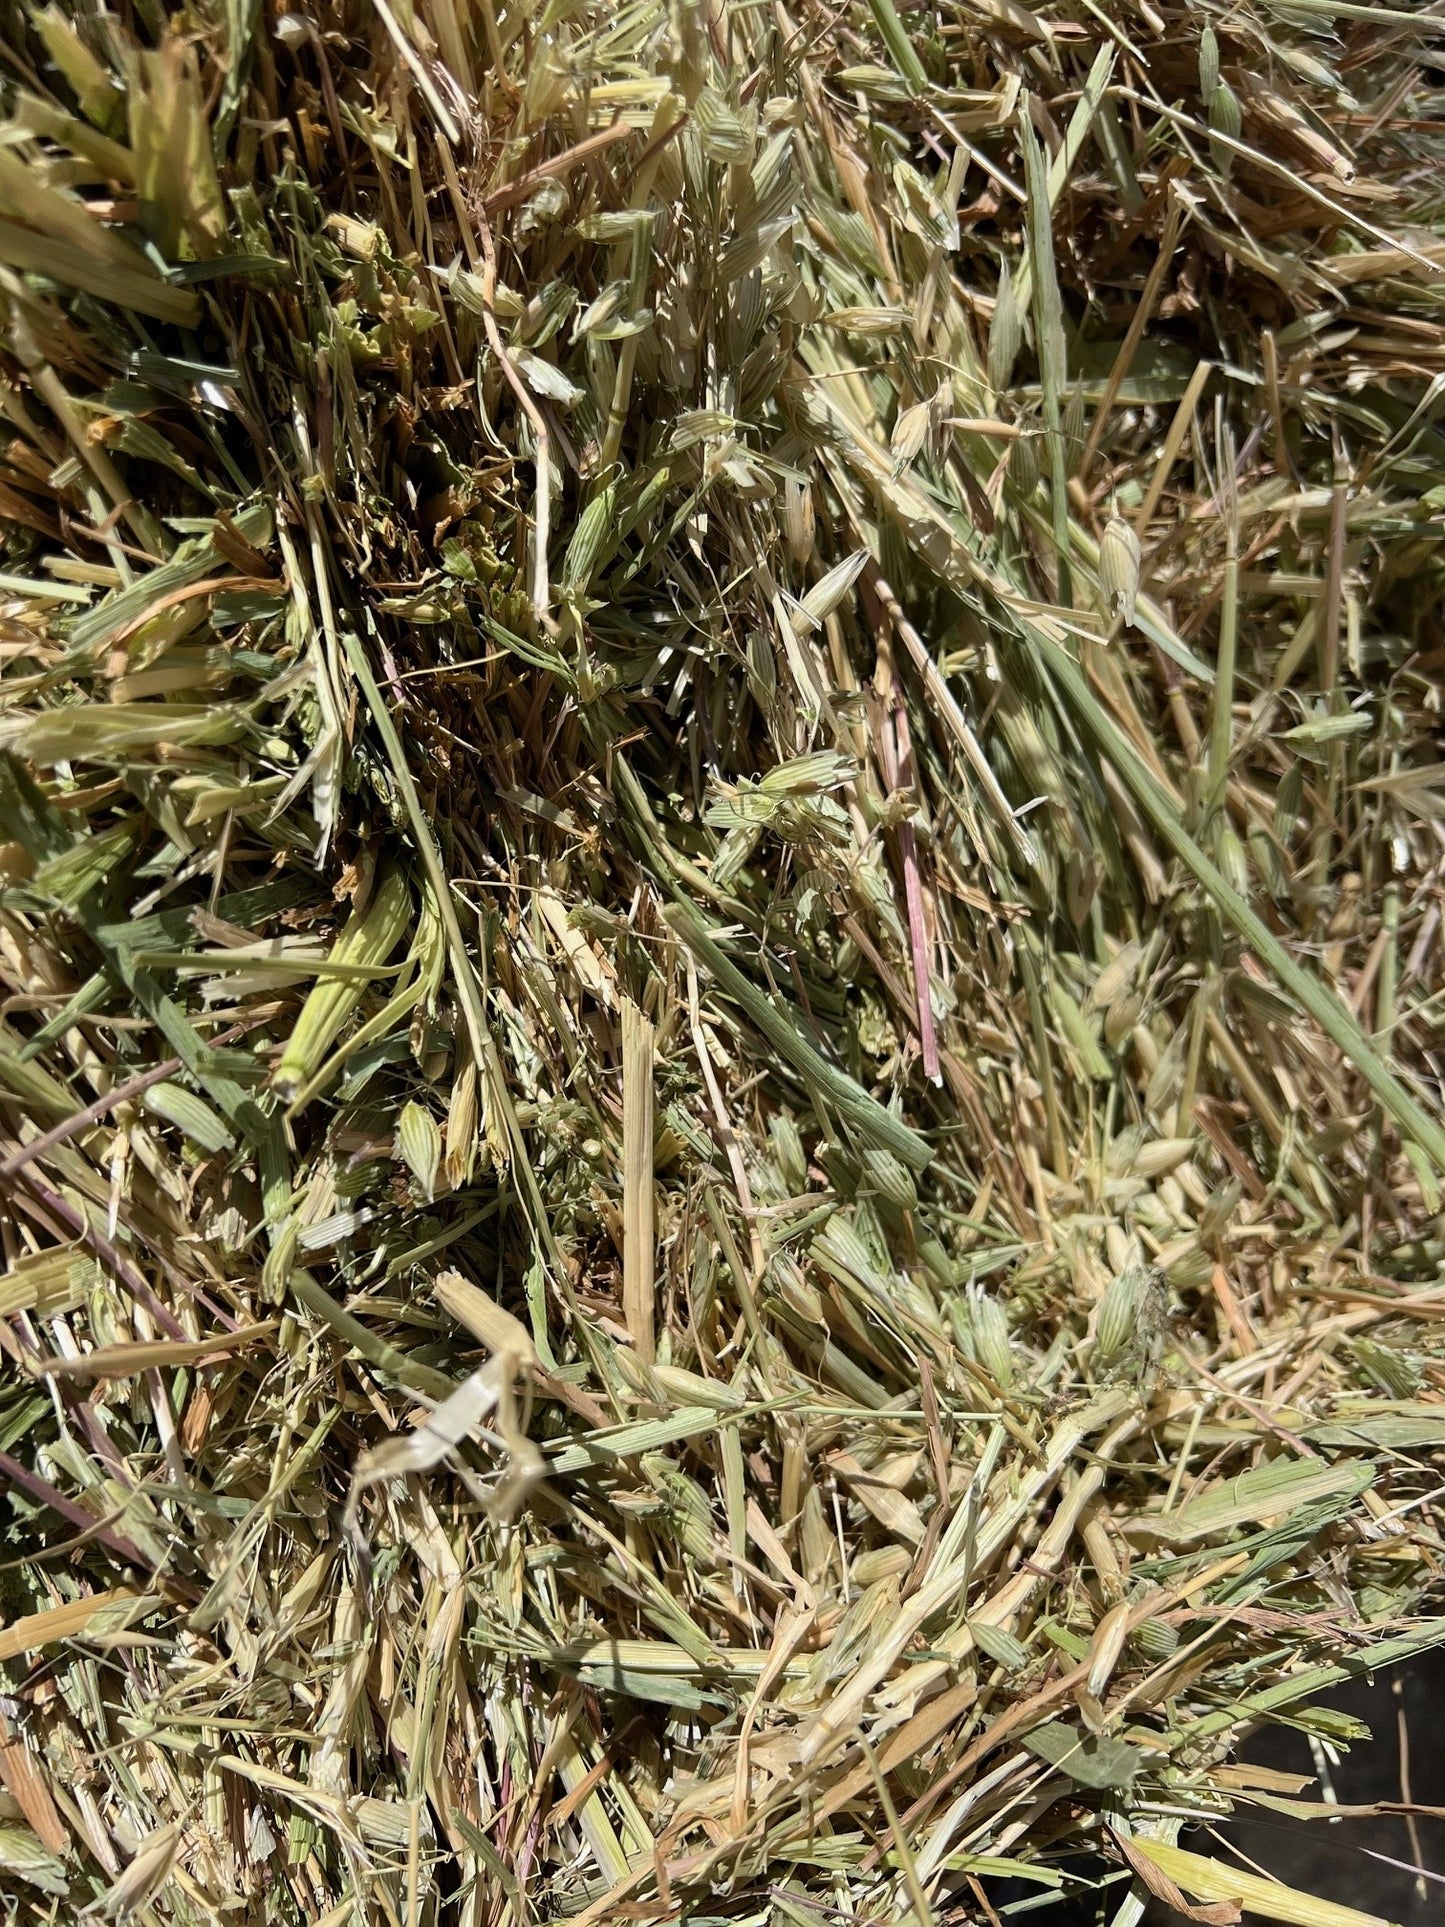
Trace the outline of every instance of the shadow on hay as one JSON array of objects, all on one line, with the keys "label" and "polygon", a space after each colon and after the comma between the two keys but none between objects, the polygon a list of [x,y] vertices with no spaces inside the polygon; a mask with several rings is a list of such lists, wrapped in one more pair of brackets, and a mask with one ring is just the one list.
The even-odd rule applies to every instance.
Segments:
[{"label": "shadow on hay", "polygon": [[[1437,1927],[1445,1918],[1445,1820],[1416,1817],[1419,1861],[1405,1817],[1343,1818],[1326,1824],[1243,1810],[1225,1832],[1240,1854],[1287,1885],[1367,1912],[1403,1927]],[[1343,1806],[1402,1800],[1405,1784],[1416,1805],[1445,1807],[1445,1653],[1426,1654],[1405,1666],[1343,1686],[1323,1702],[1369,1727],[1374,1737],[1323,1763],[1336,1801]],[[1020,1882],[988,1882],[989,1899],[1007,1927],[1094,1927],[1111,1922],[1126,1889],[1112,1884],[1097,1901],[1056,1900]],[[1319,1769],[1305,1733],[1277,1724],[1255,1734],[1242,1750],[1245,1759],[1281,1772],[1314,1777]],[[1148,1916],[1149,1927],[1182,1927],[1181,1916],[1157,1907]],[[1186,1842],[1199,1852],[1220,1851],[1202,1832]],[[1324,1788],[1317,1784],[1301,1797],[1318,1798]]]}]

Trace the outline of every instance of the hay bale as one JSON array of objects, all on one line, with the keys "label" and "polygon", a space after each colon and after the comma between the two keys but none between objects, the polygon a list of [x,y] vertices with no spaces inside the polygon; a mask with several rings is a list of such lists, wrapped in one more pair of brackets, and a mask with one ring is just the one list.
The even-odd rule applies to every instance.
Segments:
[{"label": "hay bale", "polygon": [[1277,1794],[1228,1761],[1241,1734],[1270,1718],[1342,1739],[1319,1694],[1438,1640],[1442,1119],[1432,1024],[1440,993],[1438,238],[1421,16],[1361,8],[985,8],[348,4],[295,12],[204,3],[185,12],[50,5],[3,48],[0,855],[4,1593],[1,1866],[25,1918],[396,1922],[966,1916],[996,1875],[1084,1893],[1126,1927],[1149,1892],[1208,1919],[1364,1923],[1178,1844],[1180,1827]]}]

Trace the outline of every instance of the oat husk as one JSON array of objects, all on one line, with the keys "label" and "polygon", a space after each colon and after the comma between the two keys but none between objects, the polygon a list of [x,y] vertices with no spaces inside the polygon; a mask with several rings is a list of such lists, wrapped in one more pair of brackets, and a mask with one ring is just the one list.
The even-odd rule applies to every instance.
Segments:
[{"label": "oat husk", "polygon": [[1331,1746],[1359,1736],[1320,1696],[1439,1640],[1442,1260],[1440,1058],[1442,343],[1434,16],[1326,2],[935,7],[391,0],[282,12],[267,0],[70,4],[6,11],[1,192],[0,1182],[4,1187],[0,1883],[17,1920],[460,1923],[983,1919],[1010,1875],[1133,1927],[1147,1899],[1323,1927],[1369,1918],[1236,1869],[1209,1824],[1244,1801],[1328,1811],[1231,1757],[1251,1727],[1284,1719]]}]

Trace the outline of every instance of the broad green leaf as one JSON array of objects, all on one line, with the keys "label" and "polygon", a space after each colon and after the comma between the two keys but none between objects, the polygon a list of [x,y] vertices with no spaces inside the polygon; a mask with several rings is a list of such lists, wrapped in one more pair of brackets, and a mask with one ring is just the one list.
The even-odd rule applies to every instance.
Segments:
[{"label": "broad green leaf", "polygon": [[1130,1786],[1143,1766],[1144,1756],[1137,1748],[1111,1737],[1083,1732],[1057,1720],[1023,1734],[1023,1744],[1051,1765],[1061,1770],[1079,1784],[1097,1790],[1121,1789]]}]

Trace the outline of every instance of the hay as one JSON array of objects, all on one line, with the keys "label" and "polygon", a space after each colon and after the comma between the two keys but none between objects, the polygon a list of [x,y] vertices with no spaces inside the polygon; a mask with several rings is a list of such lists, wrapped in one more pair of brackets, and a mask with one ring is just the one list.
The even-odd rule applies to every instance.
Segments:
[{"label": "hay", "polygon": [[930,7],[394,0],[299,10],[74,2],[7,18],[0,264],[5,323],[0,840],[4,1581],[0,1879],[20,1921],[468,1922],[983,1918],[1006,1874],[1134,1927],[1147,1897],[1323,1927],[1365,1919],[1237,1871],[1217,1837],[1179,1832],[1300,1791],[1228,1762],[1251,1725],[1283,1718],[1332,1746],[1355,1736],[1319,1695],[1440,1637],[1440,1063],[1442,347],[1434,15],[1321,0]]}]

